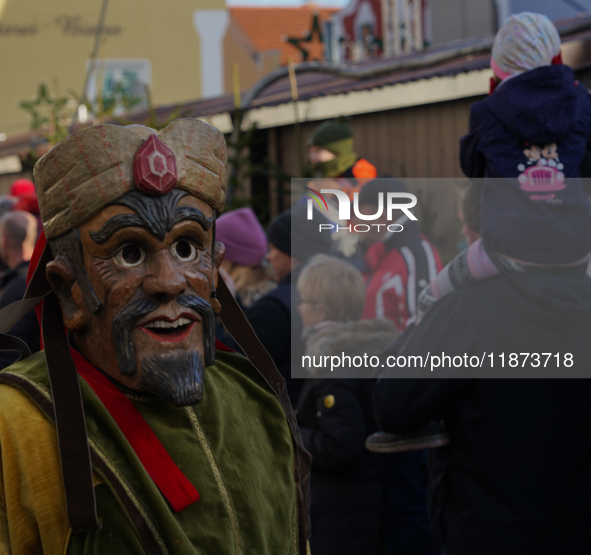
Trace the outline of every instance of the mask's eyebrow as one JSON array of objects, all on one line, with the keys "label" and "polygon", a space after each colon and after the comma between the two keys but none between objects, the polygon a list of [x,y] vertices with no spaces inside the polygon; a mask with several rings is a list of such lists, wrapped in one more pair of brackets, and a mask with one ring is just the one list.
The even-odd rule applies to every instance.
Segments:
[{"label": "mask's eyebrow", "polygon": [[206,232],[212,227],[213,219],[211,218],[207,218],[201,211],[194,207],[188,206],[176,207],[172,225],[168,231],[177,224],[183,221],[193,221],[199,223],[203,230]]},{"label": "mask's eyebrow", "polygon": [[139,227],[146,230],[155,236],[160,240],[164,240],[166,233],[170,231],[175,225],[183,221],[193,221],[198,223],[206,233],[212,227],[212,218],[207,218],[201,211],[194,207],[188,206],[176,207],[173,215],[165,221],[155,219],[136,214],[121,214],[110,218],[97,232],[90,232],[90,236],[93,241],[98,244],[102,244],[108,241],[119,230],[131,227]]}]

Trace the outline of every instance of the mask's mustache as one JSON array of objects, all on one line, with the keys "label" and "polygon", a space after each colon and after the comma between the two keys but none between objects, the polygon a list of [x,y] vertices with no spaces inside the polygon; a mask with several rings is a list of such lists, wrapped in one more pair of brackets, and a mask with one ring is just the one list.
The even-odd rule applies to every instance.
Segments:
[{"label": "mask's mustache", "polygon": [[208,302],[201,298],[193,295],[179,295],[176,300],[181,305],[191,309],[198,313],[202,319],[202,327],[204,350],[204,363],[206,367],[214,364],[215,360],[215,315],[211,306]]},{"label": "mask's mustache", "polygon": [[[132,375],[136,373],[136,360],[132,337],[132,333],[137,322],[141,319],[149,315],[156,310],[163,304],[146,297],[125,306],[115,317],[112,324],[112,332],[115,343],[115,349],[120,371],[124,375]],[[202,298],[192,295],[181,295],[176,298],[177,303],[195,311],[202,317],[202,323],[205,366],[213,365],[215,358],[215,315],[210,305]]]}]

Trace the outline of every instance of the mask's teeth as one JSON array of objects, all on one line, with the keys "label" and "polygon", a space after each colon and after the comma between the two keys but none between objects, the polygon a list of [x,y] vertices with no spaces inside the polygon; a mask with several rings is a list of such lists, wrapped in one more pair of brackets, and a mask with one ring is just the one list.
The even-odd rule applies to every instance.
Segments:
[{"label": "mask's teeth", "polygon": [[187,318],[180,318],[177,320],[172,322],[165,320],[157,320],[149,323],[144,326],[147,328],[168,329],[172,329],[191,324],[191,320]]}]

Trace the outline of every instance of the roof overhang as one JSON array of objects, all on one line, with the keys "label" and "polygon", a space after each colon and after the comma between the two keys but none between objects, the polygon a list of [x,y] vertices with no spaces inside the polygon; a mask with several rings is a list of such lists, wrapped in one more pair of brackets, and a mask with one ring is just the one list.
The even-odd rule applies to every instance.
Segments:
[{"label": "roof overhang", "polygon": [[[314,97],[297,103],[299,121],[304,122],[328,119],[342,115],[350,116],[396,109],[488,94],[491,74],[490,68],[452,76],[436,77],[360,91],[354,91],[344,94]],[[247,129],[253,122],[261,129],[293,124],[295,120],[295,112],[293,103],[251,109],[247,114],[242,124]],[[228,126],[223,132],[231,131],[231,119]]]}]

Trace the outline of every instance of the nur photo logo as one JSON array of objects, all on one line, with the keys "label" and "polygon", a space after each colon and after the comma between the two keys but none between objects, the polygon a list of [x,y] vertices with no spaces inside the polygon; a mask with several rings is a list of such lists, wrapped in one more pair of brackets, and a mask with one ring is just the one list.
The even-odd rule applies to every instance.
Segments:
[{"label": "nur photo logo", "polygon": [[307,220],[314,220],[314,203],[317,203],[321,210],[329,211],[328,204],[323,195],[330,194],[335,195],[338,206],[338,220],[348,222],[352,221],[351,212],[353,207],[354,220],[358,222],[375,221],[379,220],[383,223],[356,223],[343,226],[336,224],[319,223],[319,231],[336,231],[345,230],[359,232],[369,232],[372,226],[378,228],[385,226],[389,232],[401,232],[405,228],[398,222],[409,220],[418,221],[410,209],[417,205],[417,199],[415,195],[405,192],[397,192],[379,193],[377,211],[372,214],[362,214],[359,205],[359,192],[353,193],[353,202],[344,191],[336,189],[323,189],[319,192],[304,186],[305,194],[310,197],[307,202]]}]

